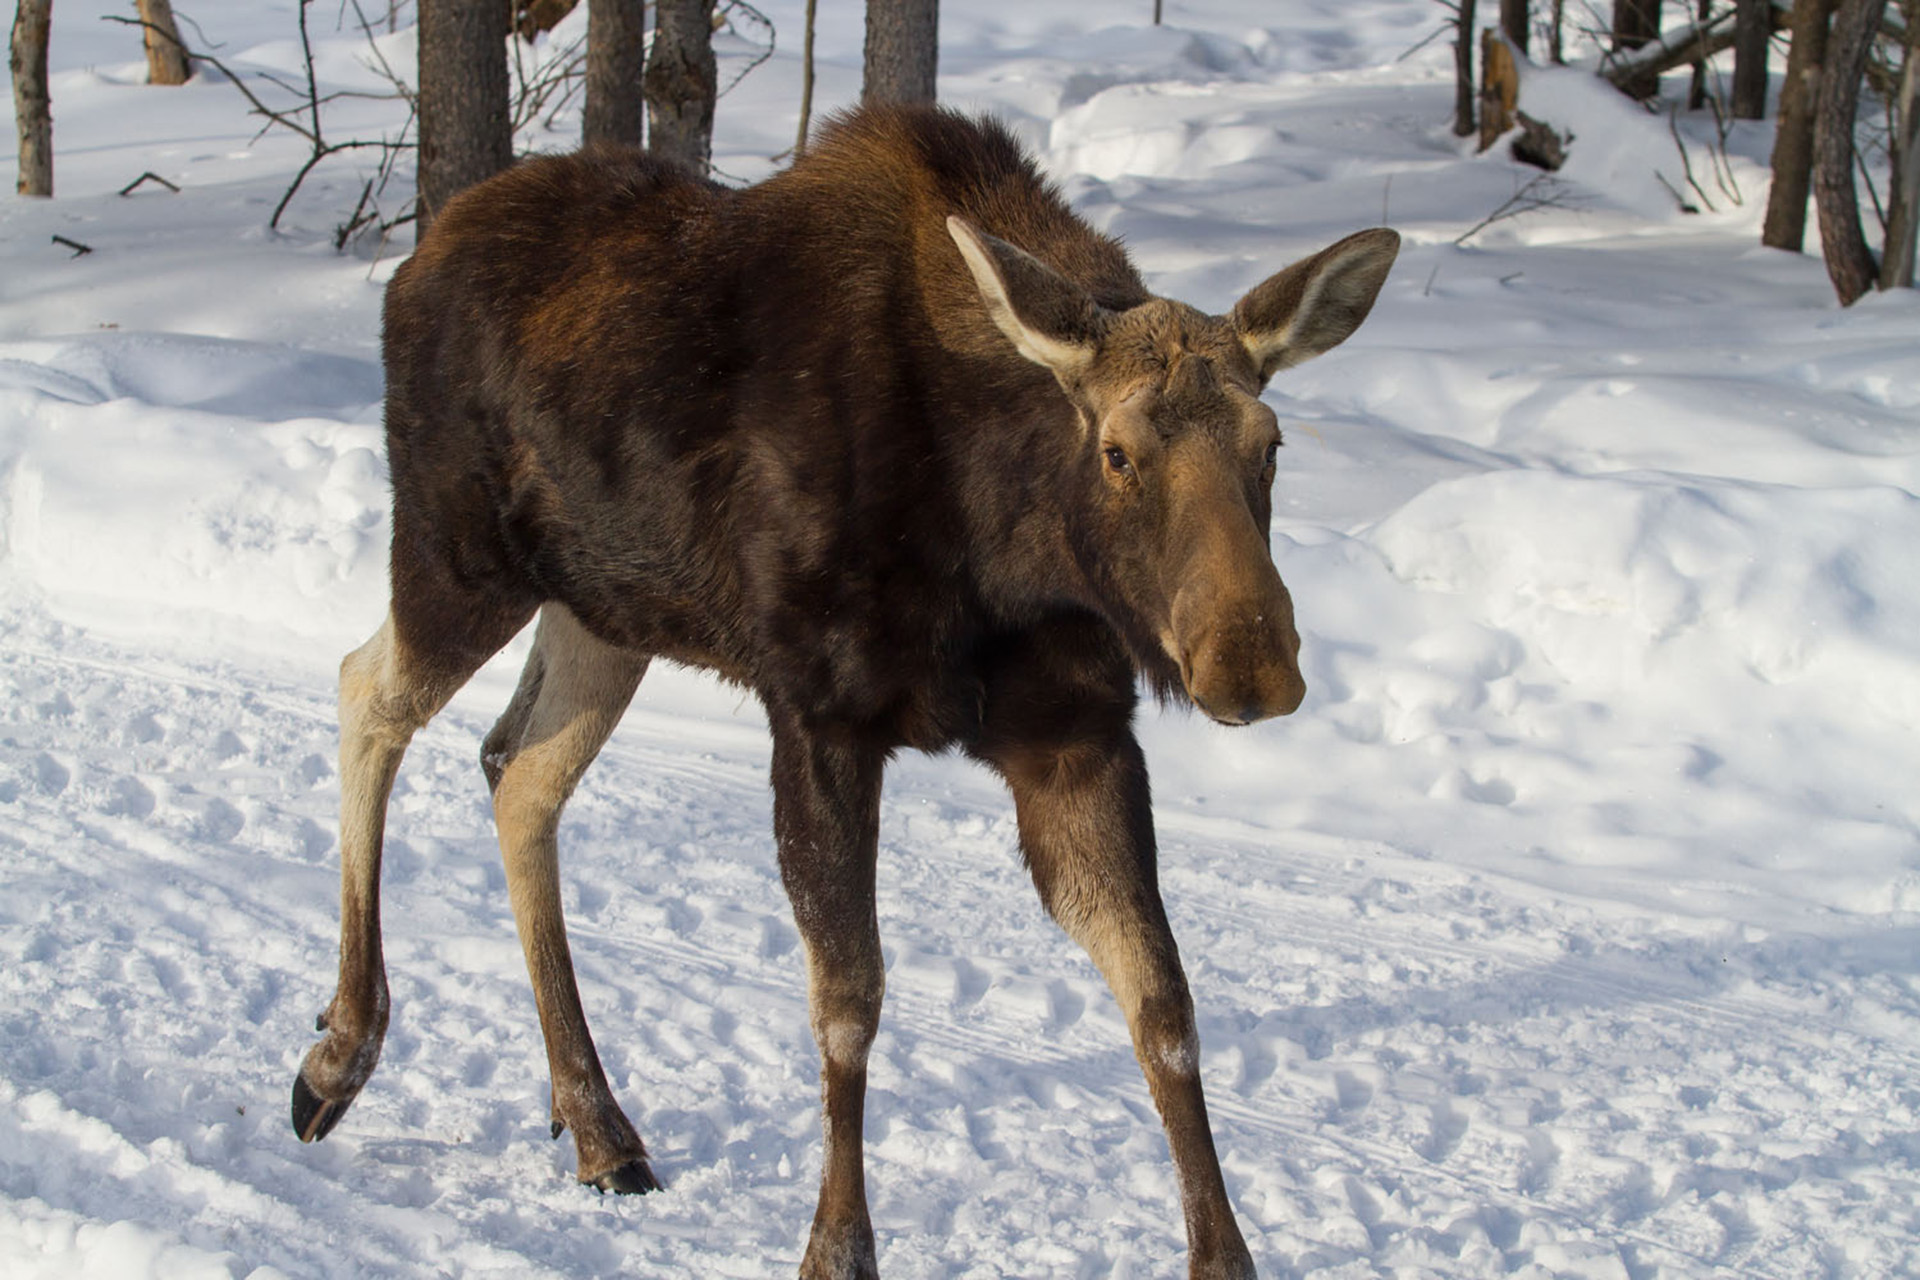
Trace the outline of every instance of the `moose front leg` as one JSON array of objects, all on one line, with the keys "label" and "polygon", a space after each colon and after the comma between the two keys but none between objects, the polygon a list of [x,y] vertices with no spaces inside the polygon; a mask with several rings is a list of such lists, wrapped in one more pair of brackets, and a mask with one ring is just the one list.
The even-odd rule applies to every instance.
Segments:
[{"label": "moose front leg", "polygon": [[878,1023],[885,988],[875,901],[878,814],[884,754],[838,733],[817,731],[793,715],[772,709],[774,817],[782,876],[807,955],[811,1024],[822,1059],[824,1161],[818,1204],[800,1274],[803,1280],[877,1280],[878,1272],[864,1183],[863,1126],[868,1054]]},{"label": "moose front leg", "polygon": [[1156,853],[1145,761],[1130,728],[1132,686],[1123,670],[1118,689],[1052,687],[1026,679],[1007,680],[995,692],[986,733],[973,750],[1003,774],[1015,799],[1021,847],[1044,905],[1069,934],[1084,946],[1105,977],[1128,1021],[1135,1051],[1165,1127],[1179,1181],[1189,1246],[1190,1280],[1250,1280],[1256,1273],[1226,1194],[1210,1130],[1199,1074],[1199,1050],[1191,999],[1157,884]]}]

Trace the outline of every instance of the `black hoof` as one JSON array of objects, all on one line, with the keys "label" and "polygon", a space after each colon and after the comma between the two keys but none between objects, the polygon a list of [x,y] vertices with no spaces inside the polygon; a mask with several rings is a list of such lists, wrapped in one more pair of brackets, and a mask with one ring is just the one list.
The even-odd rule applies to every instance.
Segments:
[{"label": "black hoof", "polygon": [[588,1184],[603,1193],[610,1191],[620,1194],[634,1194],[641,1195],[664,1189],[663,1184],[659,1182],[644,1159],[635,1159],[593,1180]]},{"label": "black hoof", "polygon": [[323,1099],[311,1089],[302,1074],[297,1076],[293,1087],[291,1105],[291,1117],[293,1129],[302,1142],[314,1142],[326,1138],[350,1104],[351,1099],[333,1102]]}]

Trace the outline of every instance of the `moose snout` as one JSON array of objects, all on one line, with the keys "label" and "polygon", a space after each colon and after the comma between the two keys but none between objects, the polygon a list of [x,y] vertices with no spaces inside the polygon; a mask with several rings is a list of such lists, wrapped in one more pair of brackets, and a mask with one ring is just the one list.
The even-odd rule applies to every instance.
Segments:
[{"label": "moose snout", "polygon": [[1190,641],[1182,644],[1178,657],[1189,698],[1210,718],[1228,725],[1243,725],[1294,712],[1304,700],[1306,686],[1298,664],[1300,640],[1293,623],[1290,601],[1261,608],[1232,611],[1226,619],[1196,629]]}]

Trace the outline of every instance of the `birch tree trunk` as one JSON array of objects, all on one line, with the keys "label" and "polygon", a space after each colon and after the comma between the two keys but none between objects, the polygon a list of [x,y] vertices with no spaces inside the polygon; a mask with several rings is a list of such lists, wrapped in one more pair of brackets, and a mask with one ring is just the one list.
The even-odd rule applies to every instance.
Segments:
[{"label": "birch tree trunk", "polygon": [[11,33],[10,66],[18,134],[18,169],[17,192],[22,195],[51,197],[53,190],[52,126],[48,82],[48,53],[51,0],[19,0]]},{"label": "birch tree trunk", "polygon": [[150,84],[173,86],[185,84],[190,76],[190,68],[185,46],[179,36],[170,0],[138,0],[138,15],[146,25],[142,28]]},{"label": "birch tree trunk", "polygon": [[1888,0],[1841,0],[1836,12],[1815,115],[1812,184],[1825,262],[1841,304],[1850,305],[1875,284],[1877,269],[1862,231],[1854,179],[1854,130],[1860,86],[1870,46]]},{"label": "birch tree trunk", "polygon": [[681,161],[703,175],[709,168],[717,86],[717,68],[712,46],[713,0],[656,0],[654,41],[645,68],[645,91],[648,113],[649,150]]},{"label": "birch tree trunk", "polygon": [[1814,120],[1834,0],[1796,0],[1793,12],[1789,60],[1779,105],[1779,122],[1771,158],[1772,181],[1762,234],[1762,245],[1798,252],[1803,248],[1812,163]]},{"label": "birch tree trunk", "polygon": [[582,139],[586,144],[604,143],[639,146],[643,140],[646,103],[644,84],[645,66],[645,0],[588,0],[588,30]]},{"label": "birch tree trunk", "polygon": [[507,4],[466,0],[419,0],[419,97],[418,234],[424,237],[435,215],[455,193],[507,167],[513,159],[505,44],[510,30],[511,9]]},{"label": "birch tree trunk", "polygon": [[862,101],[935,102],[938,49],[938,0],[867,0]]}]

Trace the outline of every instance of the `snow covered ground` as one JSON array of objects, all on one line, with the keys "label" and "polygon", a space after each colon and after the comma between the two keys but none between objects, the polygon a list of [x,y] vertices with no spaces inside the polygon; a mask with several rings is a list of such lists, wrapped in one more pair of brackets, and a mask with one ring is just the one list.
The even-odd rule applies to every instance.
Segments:
[{"label": "snow covered ground", "polygon": [[[1664,118],[1639,114],[1574,71],[1539,77],[1527,92],[1577,134],[1564,203],[1452,243],[1530,176],[1449,136],[1450,63],[1437,46],[1400,60],[1439,14],[1422,0],[1173,0],[1158,31],[1147,6],[1028,0],[946,6],[942,94],[1012,120],[1094,223],[1125,236],[1156,288],[1216,310],[1291,258],[1384,219],[1409,241],[1371,321],[1347,347],[1280,379],[1270,398],[1288,424],[1273,547],[1300,610],[1310,699],[1293,719],[1233,733],[1186,715],[1147,713],[1166,891],[1200,1008],[1205,1077],[1230,1190],[1266,1276],[1879,1277],[1920,1272],[1920,294],[1877,295],[1839,312],[1817,261],[1756,248],[1769,127],[1738,125],[1728,161],[1745,204],[1684,218],[1659,183],[1681,173]],[[386,515],[375,346],[380,289],[396,260],[331,247],[366,171],[348,156],[321,167],[276,235],[264,227],[305,146],[259,127],[227,83],[149,89],[132,33],[97,19],[117,4],[55,6],[56,201],[0,203],[0,1273],[9,1277],[774,1276],[796,1268],[818,1178],[817,1076],[797,947],[771,856],[764,728],[754,705],[693,674],[657,670],[566,816],[562,838],[575,957],[605,1063],[671,1190],[645,1199],[598,1199],[572,1182],[570,1144],[548,1142],[545,1066],[474,757],[516,671],[516,645],[415,742],[393,803],[385,894],[396,1019],[379,1073],[337,1133],[307,1148],[288,1131],[286,1093],[332,982],[336,928],[334,665],[382,616]],[[1116,1009],[1085,958],[1045,919],[1017,863],[1010,810],[989,776],[959,761],[913,759],[891,773],[881,855],[890,1006],[872,1064],[868,1169],[883,1268],[891,1278],[1163,1276],[1185,1271],[1171,1166]],[[768,2],[783,48],[720,105],[719,167],[752,179],[791,141],[800,4]],[[297,68],[292,0],[206,0],[191,12],[235,69]],[[827,106],[858,91],[859,7],[822,5]],[[327,86],[378,87],[323,4],[313,11]],[[398,124],[391,103],[341,99],[329,131],[363,137]],[[183,188],[114,194],[147,169]],[[560,149],[578,116],[521,142]]]}]

